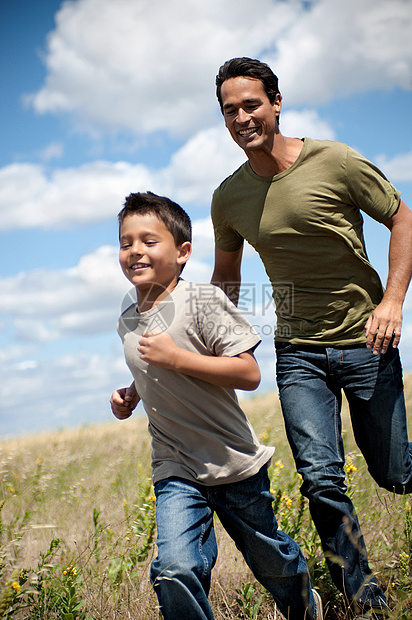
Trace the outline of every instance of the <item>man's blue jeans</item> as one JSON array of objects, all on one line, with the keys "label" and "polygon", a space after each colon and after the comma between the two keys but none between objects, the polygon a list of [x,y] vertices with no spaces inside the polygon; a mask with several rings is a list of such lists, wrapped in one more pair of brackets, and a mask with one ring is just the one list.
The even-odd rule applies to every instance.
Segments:
[{"label": "man's blue jeans", "polygon": [[[346,494],[344,463],[344,450],[341,431],[341,406],[343,389],[348,401],[355,440],[364,456],[371,474],[380,486],[397,493],[408,493],[412,491],[412,460],[408,440],[401,365],[398,350],[390,347],[386,354],[376,356],[365,346],[334,348],[297,346],[287,343],[277,343],[277,380],[286,431],[298,471],[304,477],[301,491],[309,500],[310,511],[319,534],[334,583],[347,597],[367,606],[385,606],[385,598],[371,574],[364,543],[352,502]],[[333,562],[337,556],[342,562]]]},{"label": "man's blue jeans", "polygon": [[281,612],[292,620],[312,619],[312,612],[315,608],[306,562],[297,544],[288,536],[277,529],[277,522],[273,512],[267,469],[265,465],[257,474],[243,481],[215,486],[205,486],[179,478],[171,478],[162,480],[155,484],[158,557],[151,563],[151,580],[157,595],[163,616],[167,620],[210,620],[214,617],[208,599],[212,569],[217,559],[217,547],[213,522],[213,513],[217,514],[223,526],[235,542],[258,581],[271,592]]}]

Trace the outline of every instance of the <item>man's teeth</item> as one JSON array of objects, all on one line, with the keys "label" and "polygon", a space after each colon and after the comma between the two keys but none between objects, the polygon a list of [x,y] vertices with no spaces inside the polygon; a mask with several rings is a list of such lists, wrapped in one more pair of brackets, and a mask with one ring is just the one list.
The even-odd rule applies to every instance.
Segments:
[{"label": "man's teeth", "polygon": [[256,132],[256,128],[251,128],[253,129],[250,129],[239,131],[239,134],[242,136],[248,136],[255,132]]}]

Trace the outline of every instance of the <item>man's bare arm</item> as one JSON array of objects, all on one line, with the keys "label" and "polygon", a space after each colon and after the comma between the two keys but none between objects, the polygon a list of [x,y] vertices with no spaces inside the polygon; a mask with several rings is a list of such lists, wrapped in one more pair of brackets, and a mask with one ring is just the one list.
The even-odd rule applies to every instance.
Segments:
[{"label": "man's bare arm", "polygon": [[411,279],[412,269],[412,212],[401,199],[398,208],[394,215],[384,223],[391,232],[389,251],[389,264],[388,277],[385,294],[381,302],[372,313],[366,324],[366,343],[368,348],[373,348],[374,354],[385,353],[393,336],[393,346],[397,347],[400,340],[402,324],[402,309],[406,293]]},{"label": "man's bare arm", "polygon": [[215,245],[215,265],[211,280],[211,283],[221,288],[227,295],[232,302],[237,306],[241,281],[241,265],[243,250],[243,245],[239,250],[232,252],[228,252],[221,250]]}]

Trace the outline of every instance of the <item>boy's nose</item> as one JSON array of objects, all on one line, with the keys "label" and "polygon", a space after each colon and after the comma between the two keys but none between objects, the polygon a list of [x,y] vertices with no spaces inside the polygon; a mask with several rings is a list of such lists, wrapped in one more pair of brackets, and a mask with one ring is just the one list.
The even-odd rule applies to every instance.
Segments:
[{"label": "boy's nose", "polygon": [[140,242],[136,241],[131,247],[131,254],[136,255],[140,255],[142,252],[142,245]]}]

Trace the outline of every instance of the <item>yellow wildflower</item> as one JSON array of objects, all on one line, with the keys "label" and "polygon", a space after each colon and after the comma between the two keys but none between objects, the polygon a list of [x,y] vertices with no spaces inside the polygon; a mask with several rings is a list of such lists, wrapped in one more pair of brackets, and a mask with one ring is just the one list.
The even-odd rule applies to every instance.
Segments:
[{"label": "yellow wildflower", "polygon": [[63,576],[68,577],[66,578],[70,581],[74,579],[76,577],[77,573],[77,569],[71,565],[69,565],[63,572]]},{"label": "yellow wildflower", "polygon": [[290,509],[292,505],[292,499],[283,493],[281,499],[284,503],[288,509]]},{"label": "yellow wildflower", "polygon": [[347,459],[346,469],[346,473],[349,475],[352,473],[357,471],[357,468],[353,463],[351,458],[350,455]]},{"label": "yellow wildflower", "polygon": [[11,585],[14,590],[15,590],[17,594],[19,593],[21,588],[20,584],[15,581],[13,581]]}]

